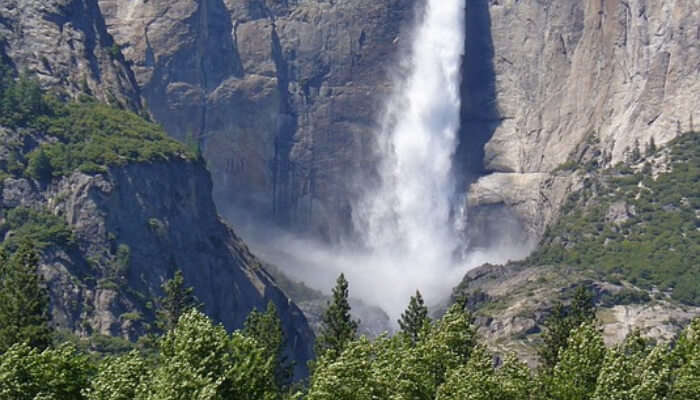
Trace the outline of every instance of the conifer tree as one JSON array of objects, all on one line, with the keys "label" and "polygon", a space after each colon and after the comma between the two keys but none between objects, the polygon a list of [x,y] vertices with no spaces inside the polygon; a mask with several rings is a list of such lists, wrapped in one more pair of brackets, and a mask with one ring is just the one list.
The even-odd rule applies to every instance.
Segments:
[{"label": "conifer tree", "polygon": [[4,252],[0,255],[0,354],[16,343],[26,343],[41,350],[51,345],[51,330],[49,326],[49,299],[46,289],[42,286],[41,279],[38,273],[39,258],[34,245],[30,240],[25,239],[20,244],[17,250],[9,259]]},{"label": "conifer tree", "polygon": [[39,149],[36,153],[30,155],[27,170],[30,176],[42,182],[46,182],[50,181],[53,171],[49,157],[43,149]]},{"label": "conifer tree", "polygon": [[348,287],[348,283],[343,274],[341,273],[337,280],[332,295],[332,301],[328,306],[322,318],[322,327],[316,343],[316,353],[319,357],[331,349],[336,354],[340,354],[347,344],[357,337],[358,322],[353,320],[350,315],[351,308],[348,301],[349,294]]},{"label": "conifer tree", "polygon": [[582,324],[593,320],[595,316],[595,307],[591,293],[585,287],[579,287],[574,294],[571,304],[568,308],[560,303],[555,304],[549,317],[544,323],[546,330],[543,334],[543,344],[538,350],[540,361],[544,367],[548,369],[553,368],[559,360],[559,355],[562,350],[566,348],[568,339],[571,331],[577,328]]},{"label": "conifer tree", "polygon": [[633,162],[637,162],[641,158],[641,154],[639,140],[635,138],[634,147],[632,150],[631,157],[631,161]]},{"label": "conifer tree", "polygon": [[401,330],[408,339],[414,344],[418,341],[419,335],[425,324],[429,323],[428,312],[428,308],[424,305],[424,301],[419,290],[416,290],[416,295],[411,297],[407,308],[398,321]]},{"label": "conifer tree", "polygon": [[191,309],[198,308],[198,302],[196,298],[193,294],[193,288],[185,286],[184,278],[181,270],[177,270],[173,278],[165,282],[162,286],[165,295],[158,301],[159,307],[156,317],[156,327],[165,333],[175,327],[180,316]]},{"label": "conifer tree", "polygon": [[284,337],[284,333],[275,304],[270,301],[265,312],[260,312],[254,309],[247,317],[242,332],[245,336],[255,339],[260,345],[264,347],[267,357],[272,360],[275,366],[275,377],[278,387],[283,388],[291,383],[293,364],[289,362],[283,354],[284,346],[285,342]]},{"label": "conifer tree", "polygon": [[652,155],[657,151],[657,147],[655,143],[655,141],[653,135],[650,139],[650,140],[647,145],[646,150],[645,152],[647,157]]}]

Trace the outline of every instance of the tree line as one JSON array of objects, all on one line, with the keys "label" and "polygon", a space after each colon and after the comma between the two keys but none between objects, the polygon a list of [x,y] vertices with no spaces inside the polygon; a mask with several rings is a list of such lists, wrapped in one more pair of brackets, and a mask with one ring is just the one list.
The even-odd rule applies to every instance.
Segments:
[{"label": "tree line", "polygon": [[64,400],[256,399],[365,400],[376,399],[502,399],[605,400],[700,399],[700,318],[691,323],[672,344],[655,344],[634,331],[622,344],[607,349],[596,324],[593,298],[581,287],[569,305],[555,304],[548,320],[539,352],[540,366],[533,370],[512,354],[495,356],[481,342],[463,301],[458,301],[440,318],[432,321],[419,291],[415,294],[399,320],[400,332],[370,340],[358,335],[358,321],[351,319],[348,282],[341,273],[325,312],[316,345],[317,358],[310,364],[310,376],[302,382],[291,383],[292,364],[283,357],[284,336],[276,310],[272,302],[265,311],[252,311],[241,330],[230,333],[201,313],[196,299],[179,271],[163,285],[164,296],[159,300],[155,326],[144,346],[122,354],[101,357],[78,349],[72,343],[58,343],[50,328],[48,297],[38,271],[39,257],[32,243],[26,239],[13,254],[0,253],[0,400],[47,399]]}]

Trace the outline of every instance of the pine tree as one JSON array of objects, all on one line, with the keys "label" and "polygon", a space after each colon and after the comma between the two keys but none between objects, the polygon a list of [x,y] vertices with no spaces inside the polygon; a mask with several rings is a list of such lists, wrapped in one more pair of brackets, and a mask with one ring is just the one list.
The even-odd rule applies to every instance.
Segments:
[{"label": "pine tree", "polygon": [[418,341],[419,335],[425,324],[429,322],[428,313],[428,309],[425,305],[420,291],[416,290],[416,295],[411,297],[407,308],[398,321],[401,330],[408,339],[414,344]]},{"label": "pine tree", "polygon": [[0,354],[16,343],[26,343],[40,350],[50,346],[52,333],[49,325],[49,298],[46,290],[42,285],[41,278],[38,272],[39,258],[34,245],[30,240],[25,239],[20,244],[15,253],[8,259],[7,254],[0,255]]},{"label": "pine tree", "polygon": [[278,387],[283,388],[291,383],[292,376],[293,364],[289,362],[283,354],[284,346],[285,342],[284,337],[284,333],[275,304],[270,301],[265,312],[261,312],[254,310],[247,316],[242,333],[246,336],[255,339],[260,345],[264,347],[268,358],[272,359],[275,366],[275,377]]},{"label": "pine tree", "polygon": [[634,147],[631,154],[631,161],[633,162],[637,162],[641,158],[641,154],[639,140],[635,138]]},{"label": "pine tree", "polygon": [[540,361],[545,369],[550,369],[554,367],[559,360],[559,355],[562,350],[566,348],[568,339],[571,331],[577,328],[582,324],[593,320],[595,316],[595,307],[592,295],[585,287],[579,287],[574,294],[571,304],[568,308],[560,303],[555,303],[549,318],[544,323],[546,330],[543,334],[543,344],[538,350]]},{"label": "pine tree", "polygon": [[655,141],[653,135],[650,139],[650,140],[647,145],[646,150],[645,152],[647,157],[651,156],[657,151],[657,147],[655,143]]},{"label": "pine tree", "polygon": [[330,350],[335,352],[335,354],[340,354],[348,343],[357,337],[358,322],[351,319],[350,312],[351,308],[348,301],[349,292],[348,289],[348,283],[343,274],[341,273],[337,280],[336,285],[332,292],[333,297],[332,301],[328,306],[322,318],[322,327],[316,343],[316,353],[319,357]]},{"label": "pine tree", "polygon": [[42,182],[49,182],[52,176],[53,170],[49,157],[43,149],[39,149],[37,152],[30,155],[27,170],[30,176]]},{"label": "pine tree", "polygon": [[161,332],[166,332],[172,329],[176,324],[181,315],[193,308],[198,308],[198,302],[196,298],[193,294],[193,288],[185,286],[183,274],[181,270],[177,270],[173,278],[165,282],[162,286],[165,295],[158,301],[159,307],[156,318],[156,326]]}]

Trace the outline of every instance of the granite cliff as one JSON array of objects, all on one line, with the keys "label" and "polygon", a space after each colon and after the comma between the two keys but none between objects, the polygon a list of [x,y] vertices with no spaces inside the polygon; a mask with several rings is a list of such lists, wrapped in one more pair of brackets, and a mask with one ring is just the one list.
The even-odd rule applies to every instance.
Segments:
[{"label": "granite cliff", "polygon": [[107,31],[103,17],[97,3],[91,0],[7,0],[0,3],[0,41],[11,61],[18,69],[40,79],[44,86],[53,88],[73,97],[81,93],[93,95],[104,102],[134,110],[140,109],[141,103],[138,87],[127,62],[121,54],[119,47]]},{"label": "granite cliff", "polygon": [[130,66],[106,29],[97,2],[76,0],[47,2],[4,2],[0,7],[0,93],[0,225],[3,247],[11,251],[17,240],[28,235],[41,248],[41,271],[51,295],[51,313],[56,327],[79,336],[98,334],[134,339],[146,332],[154,319],[154,300],[162,294],[161,284],[180,269],[188,286],[192,286],[206,313],[230,330],[240,328],[251,309],[264,309],[269,302],[276,303],[287,338],[288,357],[296,361],[296,376],[304,376],[307,362],[313,355],[313,334],[300,310],[278,287],[244,243],[220,217],[213,202],[211,177],[198,154],[166,136],[162,129],[133,113],[144,111]]},{"label": "granite cliff", "polygon": [[[231,330],[241,328],[248,313],[254,309],[262,310],[270,300],[277,305],[288,340],[290,354],[297,362],[300,374],[306,361],[312,357],[312,333],[302,313],[277,286],[245,244],[218,215],[211,197],[211,178],[202,163],[176,155],[167,160],[128,164],[111,168],[101,173],[75,171],[47,182],[16,173],[3,177],[0,205],[2,209],[2,230],[9,247],[15,235],[34,234],[32,223],[41,224],[40,232],[62,232],[66,234],[52,237],[50,233],[39,241],[43,248],[41,270],[51,294],[51,306],[54,325],[83,336],[96,333],[134,340],[147,331],[154,318],[153,300],[162,294],[160,284],[172,277],[176,269],[182,270],[186,283],[193,288],[206,313]],[[31,151],[56,139],[40,133],[2,129],[1,161],[4,172],[10,160],[24,160]]]},{"label": "granite cliff", "polygon": [[387,72],[400,45],[400,31],[413,17],[413,0],[333,2],[317,1],[149,0],[128,2],[101,0],[99,4],[109,31],[123,48],[124,55],[132,63],[136,80],[150,112],[176,138],[200,143],[213,175],[216,201],[223,212],[235,209],[272,218],[280,224],[318,233],[328,238],[336,237],[350,222],[350,188],[347,172],[362,168],[368,157],[372,131],[388,82]]},{"label": "granite cliff", "polygon": [[[490,38],[482,47],[490,50],[492,57],[485,70],[492,72],[492,85],[486,90],[477,91],[465,106],[492,110],[492,120],[480,126],[489,129],[484,150],[483,167],[486,173],[470,189],[469,204],[475,208],[474,217],[495,221],[503,214],[512,211],[524,226],[527,237],[539,238],[548,224],[555,220],[566,194],[579,186],[576,178],[563,178],[552,172],[567,161],[581,163],[595,157],[603,167],[627,159],[636,146],[644,147],[652,138],[660,145],[689,130],[700,106],[700,45],[700,3],[692,0],[663,1],[569,0],[529,2],[511,1],[475,1],[468,4],[480,4],[484,15],[476,24],[487,24]],[[473,113],[465,120],[479,122],[482,113]]]},{"label": "granite cliff", "polygon": [[[382,101],[392,83],[390,74],[412,25],[415,9],[423,3],[411,0],[375,2],[187,0],[175,2],[160,0],[122,2],[102,0],[98,2],[108,30],[122,48],[150,112],[178,139],[200,142],[214,177],[215,199],[222,210],[254,210],[284,225],[336,238],[349,228],[351,197],[357,190],[351,175],[371,173],[372,133],[382,115]],[[700,5],[692,0],[662,2],[608,0],[524,2],[476,0],[467,2],[467,39],[463,76],[463,108],[461,143],[456,162],[465,176],[464,189],[476,179],[469,196],[473,226],[489,231],[497,220],[512,219],[518,239],[535,242],[554,219],[567,191],[576,187],[576,181],[551,175],[560,163],[581,158],[592,135],[599,144],[594,153],[610,164],[622,160],[633,148],[635,141],[665,143],[690,126],[693,110],[697,110]]]}]

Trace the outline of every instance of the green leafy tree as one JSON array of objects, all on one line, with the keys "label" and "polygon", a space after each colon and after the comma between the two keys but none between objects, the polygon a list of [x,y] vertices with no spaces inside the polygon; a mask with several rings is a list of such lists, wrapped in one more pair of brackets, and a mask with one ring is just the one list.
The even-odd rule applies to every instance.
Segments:
[{"label": "green leafy tree", "polygon": [[595,317],[595,307],[592,294],[585,287],[579,287],[575,292],[570,306],[566,307],[560,303],[555,303],[550,315],[544,324],[546,329],[542,336],[544,341],[538,350],[539,359],[542,365],[545,369],[550,369],[554,367],[558,361],[560,352],[566,348],[571,331],[584,323],[591,322]]},{"label": "green leafy tree", "polygon": [[671,390],[672,378],[672,370],[670,362],[669,350],[668,345],[662,344],[657,344],[649,353],[637,369],[638,378],[636,384],[630,391],[630,400],[648,400],[667,399]]},{"label": "green leafy tree", "polygon": [[493,357],[482,345],[476,345],[469,359],[465,365],[452,370],[444,384],[439,387],[436,400],[460,399],[479,400],[525,400],[530,399],[535,387],[528,367],[517,359],[514,355],[508,355],[500,369],[495,369]]},{"label": "green leafy tree", "polygon": [[606,356],[606,350],[601,336],[597,329],[591,324],[583,324],[572,332],[566,348],[562,350],[559,361],[553,370],[551,376],[546,372],[543,377],[547,382],[547,393],[553,398],[559,400],[583,400],[591,398],[595,392],[597,379]]},{"label": "green leafy tree", "polygon": [[0,400],[36,400],[40,399],[63,400],[80,400],[84,398],[81,394],[81,390],[87,386],[93,369],[88,357],[78,353],[74,346],[70,344],[64,344],[55,349],[46,349],[41,351],[24,343],[20,343],[13,346],[0,356]]},{"label": "green leafy tree", "polygon": [[193,294],[193,288],[185,286],[184,277],[181,270],[177,270],[172,279],[166,281],[162,286],[164,296],[159,299],[158,304],[159,308],[156,314],[156,327],[162,332],[166,332],[173,328],[182,315],[191,309],[198,307],[198,303],[196,298]]},{"label": "green leafy tree", "polygon": [[251,311],[246,319],[242,333],[244,335],[252,338],[265,348],[267,356],[273,360],[275,367],[275,376],[277,385],[281,388],[288,386],[291,382],[293,374],[293,364],[289,362],[283,353],[285,341],[284,333],[275,304],[270,301],[265,312],[260,312],[256,310]]},{"label": "green leafy tree", "polygon": [[592,399],[597,400],[623,400],[632,399],[632,392],[640,383],[640,368],[645,360],[645,344],[638,331],[636,331],[627,337],[624,343],[607,351],[600,373],[597,379],[597,385],[594,393]]},{"label": "green leafy tree", "polygon": [[426,331],[424,337],[403,356],[401,373],[404,378],[394,383],[403,398],[434,398],[438,389],[447,379],[449,372],[464,365],[469,359],[476,344],[476,332],[471,323],[471,315],[465,312],[461,305],[455,304],[449,309],[445,315]]},{"label": "green leafy tree", "polygon": [[110,357],[101,361],[96,376],[90,379],[89,387],[83,390],[82,393],[86,400],[131,400],[135,398],[139,386],[143,377],[147,376],[148,370],[147,363],[138,352],[134,351],[118,357]]},{"label": "green leafy tree", "polygon": [[696,318],[686,329],[681,337],[678,341],[672,355],[672,361],[675,367],[673,375],[674,383],[670,399],[675,400],[700,398],[700,318]]},{"label": "green leafy tree", "polygon": [[206,400],[263,400],[276,398],[277,392],[274,380],[274,363],[265,350],[255,339],[235,333],[230,337],[222,325],[214,325],[206,316],[193,308],[181,316],[176,326],[166,334],[160,344],[160,353],[159,364],[142,381],[137,390],[136,400],[187,400],[191,399]]},{"label": "green leafy tree", "polygon": [[0,352],[4,351],[14,344],[24,342],[33,347],[44,349],[50,345],[52,332],[49,326],[49,298],[46,290],[41,283],[41,278],[38,273],[39,257],[32,241],[23,240],[13,255],[9,258],[3,253],[0,257]]},{"label": "green leafy tree", "polygon": [[493,366],[493,357],[481,346],[476,346],[470,358],[466,364],[453,370],[448,376],[447,380],[438,389],[436,400],[466,399],[473,400],[481,400],[502,399],[502,395],[499,383],[496,379],[495,372]]},{"label": "green leafy tree", "polygon": [[417,289],[416,295],[411,297],[409,303],[408,307],[404,312],[398,322],[403,334],[414,344],[418,341],[420,333],[424,328],[426,323],[430,322],[428,315],[428,309],[425,305],[421,293]]},{"label": "green leafy tree", "polygon": [[340,354],[347,343],[353,340],[357,337],[358,322],[352,319],[350,313],[351,308],[348,299],[349,296],[348,283],[342,272],[336,281],[336,285],[332,292],[332,301],[328,306],[322,318],[322,326],[316,344],[316,354],[321,355],[330,350],[336,354]]},{"label": "green leafy tree", "polygon": [[362,400],[385,399],[391,398],[394,388],[389,380],[400,376],[401,357],[402,352],[393,347],[396,343],[389,345],[392,340],[383,336],[373,343],[363,337],[348,343],[340,354],[325,353],[319,359],[311,380],[307,400]]}]

